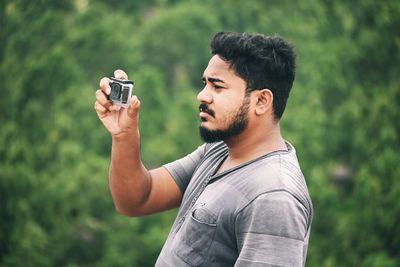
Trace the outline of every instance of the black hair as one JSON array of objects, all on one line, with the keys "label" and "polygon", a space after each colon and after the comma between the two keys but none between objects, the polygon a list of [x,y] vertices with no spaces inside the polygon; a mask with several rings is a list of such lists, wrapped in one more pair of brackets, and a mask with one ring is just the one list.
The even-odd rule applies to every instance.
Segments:
[{"label": "black hair", "polygon": [[293,82],[295,78],[295,59],[296,57],[293,46],[281,37],[277,36],[268,36],[261,34],[252,34],[232,32],[219,32],[214,37],[211,43],[211,51],[213,55],[218,55],[224,60],[230,63],[231,68],[233,68],[238,75],[246,81],[247,85],[246,91],[250,92],[254,90],[269,88],[273,94],[273,106],[275,118],[278,120],[282,117]]}]

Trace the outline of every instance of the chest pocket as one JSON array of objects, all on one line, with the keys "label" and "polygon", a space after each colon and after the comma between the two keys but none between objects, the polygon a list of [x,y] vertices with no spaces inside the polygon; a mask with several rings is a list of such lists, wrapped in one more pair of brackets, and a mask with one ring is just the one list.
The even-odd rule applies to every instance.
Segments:
[{"label": "chest pocket", "polygon": [[205,207],[196,208],[185,221],[179,231],[179,238],[176,239],[180,242],[175,251],[176,255],[182,260],[191,266],[199,266],[204,263],[207,258],[209,258],[209,250],[214,238],[217,226],[217,216]]}]

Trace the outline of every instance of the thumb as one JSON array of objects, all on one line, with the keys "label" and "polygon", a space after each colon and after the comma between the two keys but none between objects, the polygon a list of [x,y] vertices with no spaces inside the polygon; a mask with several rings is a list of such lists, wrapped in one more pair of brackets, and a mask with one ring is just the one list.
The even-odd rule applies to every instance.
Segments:
[{"label": "thumb", "polygon": [[128,112],[128,116],[133,119],[136,119],[138,116],[139,111],[141,103],[137,96],[135,95],[133,96],[132,96],[130,104],[127,111]]},{"label": "thumb", "polygon": [[127,80],[128,78],[128,76],[125,71],[121,70],[122,69],[118,69],[114,71],[114,77],[121,80]]}]

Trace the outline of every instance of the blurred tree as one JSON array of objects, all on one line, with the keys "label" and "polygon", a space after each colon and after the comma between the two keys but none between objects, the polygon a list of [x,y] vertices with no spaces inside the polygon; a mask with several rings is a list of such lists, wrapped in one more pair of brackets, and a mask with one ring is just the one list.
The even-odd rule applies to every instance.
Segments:
[{"label": "blurred tree", "polygon": [[154,14],[152,18],[145,24],[137,34],[134,44],[134,68],[139,69],[145,66],[152,66],[158,68],[165,78],[168,94],[174,96],[177,76],[181,70],[185,70],[191,84],[198,84],[204,67],[207,63],[210,54],[209,49],[209,42],[212,35],[216,30],[221,28],[215,17],[210,14],[208,9],[201,5],[189,4],[182,4],[170,9],[166,9]]},{"label": "blurred tree", "polygon": [[[400,17],[399,3],[391,2],[360,1],[355,3],[324,1],[322,12],[325,22],[320,29],[319,40],[325,40],[319,44],[328,56],[326,61],[319,64],[319,70],[326,79],[320,89],[324,111],[329,119],[325,121],[326,134],[321,143],[324,147],[325,163],[330,172],[323,175],[331,180],[330,188],[335,190],[323,200],[315,188],[314,198],[317,205],[312,244],[320,246],[319,250],[312,245],[312,265],[327,266],[396,266],[400,264],[400,256],[398,250],[400,239],[395,226],[399,223],[400,213],[397,197],[400,187],[395,178],[398,171],[399,148],[399,123],[396,118],[399,108],[400,91],[395,73],[399,73],[399,67],[396,63],[400,44],[397,39],[388,36],[399,36],[398,24]],[[329,242],[316,244],[317,240],[332,240]],[[326,221],[319,218],[329,218],[331,222]],[[332,249],[332,243],[337,245]]]},{"label": "blurred tree", "polygon": [[[6,97],[0,99],[1,124],[0,173],[1,216],[0,231],[0,265],[5,266],[22,266],[28,261],[34,266],[51,266],[51,260],[44,256],[51,245],[46,227],[50,224],[54,223],[53,218],[47,218],[53,223],[41,224],[38,218],[45,222],[44,217],[40,217],[42,207],[38,202],[38,196],[45,197],[46,191],[45,186],[48,182],[49,177],[46,173],[51,168],[55,150],[47,141],[49,131],[53,126],[54,103],[60,83],[54,81],[62,82],[62,86],[68,86],[74,71],[69,65],[69,56],[62,48],[62,44],[65,28],[59,18],[64,17],[73,9],[69,1],[64,1],[43,1],[34,4],[26,1],[6,1],[2,11],[2,40],[7,40],[1,48],[1,58],[0,75],[3,91]],[[40,18],[35,17],[40,12]]]},{"label": "blurred tree", "polygon": [[135,14],[131,15],[127,15],[124,13],[117,13],[116,10],[112,10],[100,3],[95,2],[86,8],[75,14],[66,24],[70,29],[67,36],[66,45],[73,54],[74,59],[77,61],[77,65],[85,75],[87,84],[98,84],[99,77],[108,76],[113,76],[113,71],[118,68],[127,69],[131,60],[132,48],[132,44],[137,28],[137,23],[134,22]]}]

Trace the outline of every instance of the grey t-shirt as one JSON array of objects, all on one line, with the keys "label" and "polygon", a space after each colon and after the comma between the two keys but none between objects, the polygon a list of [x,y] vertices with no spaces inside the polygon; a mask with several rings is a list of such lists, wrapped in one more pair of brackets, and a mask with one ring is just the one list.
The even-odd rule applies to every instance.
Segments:
[{"label": "grey t-shirt", "polygon": [[164,166],[174,178],[183,194],[181,206],[166,242],[156,262],[156,266],[262,266],[304,266],[306,257],[313,210],[305,180],[299,166],[294,147],[287,142],[288,151],[278,151],[270,153],[231,169],[215,174],[221,164],[228,154],[228,147],[222,142],[211,144],[205,144],[187,156]]}]

